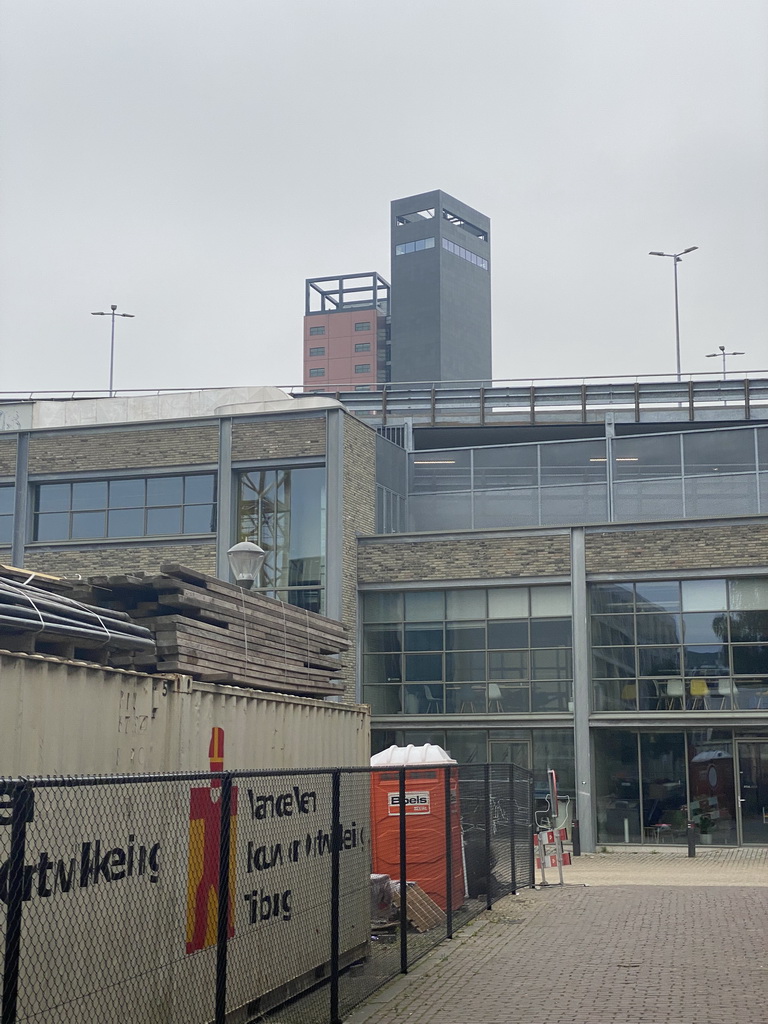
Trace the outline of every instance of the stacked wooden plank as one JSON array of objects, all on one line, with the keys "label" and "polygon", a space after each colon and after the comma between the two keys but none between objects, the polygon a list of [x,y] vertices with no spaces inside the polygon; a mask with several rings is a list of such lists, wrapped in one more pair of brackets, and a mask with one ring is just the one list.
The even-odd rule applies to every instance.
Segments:
[{"label": "stacked wooden plank", "polygon": [[104,661],[116,652],[133,652],[149,658],[154,658],[155,644],[152,635],[146,628],[133,622],[125,612],[95,608],[72,598],[65,592],[72,587],[53,577],[22,572],[11,567],[0,566],[0,647],[32,653],[48,653]]},{"label": "stacked wooden plank", "polygon": [[148,628],[155,638],[157,651],[154,657],[142,652],[125,652],[112,657],[111,665],[143,671],[184,673],[203,681],[225,683],[307,696],[335,695],[342,692],[339,655],[350,647],[345,628],[336,621],[257,594],[174,563],[161,565],[161,573],[155,576],[129,575],[90,578],[80,589],[94,603],[125,612],[137,624]]}]

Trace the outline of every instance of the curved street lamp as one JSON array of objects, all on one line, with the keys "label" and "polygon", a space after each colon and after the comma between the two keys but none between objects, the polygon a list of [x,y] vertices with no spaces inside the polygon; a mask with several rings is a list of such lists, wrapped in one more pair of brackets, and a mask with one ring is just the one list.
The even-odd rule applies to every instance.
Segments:
[{"label": "curved street lamp", "polygon": [[692,246],[678,253],[668,253],[656,251],[649,252],[650,255],[673,258],[674,276],[675,327],[676,347],[676,372],[677,380],[681,382],[681,363],[680,342],[679,319],[677,265],[681,260],[682,256],[697,250],[699,246]]}]

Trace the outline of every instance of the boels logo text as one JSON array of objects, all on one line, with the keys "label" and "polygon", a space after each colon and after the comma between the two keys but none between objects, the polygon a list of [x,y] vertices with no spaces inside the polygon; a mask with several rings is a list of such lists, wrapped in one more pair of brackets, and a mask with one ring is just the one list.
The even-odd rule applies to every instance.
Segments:
[{"label": "boels logo text", "polygon": [[[408,791],[405,796],[405,814],[430,814],[430,795],[429,791]],[[388,795],[388,815],[392,816],[400,814],[400,800],[398,792],[390,792]]]}]

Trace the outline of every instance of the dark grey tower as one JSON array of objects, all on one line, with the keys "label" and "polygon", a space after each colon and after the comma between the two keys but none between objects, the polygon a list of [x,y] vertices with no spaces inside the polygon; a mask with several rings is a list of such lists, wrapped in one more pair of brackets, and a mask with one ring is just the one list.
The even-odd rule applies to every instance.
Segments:
[{"label": "dark grey tower", "polygon": [[490,227],[489,218],[440,190],[394,200],[391,205],[391,381],[396,382],[426,382],[444,385],[462,381],[488,381],[492,380],[491,345]]}]

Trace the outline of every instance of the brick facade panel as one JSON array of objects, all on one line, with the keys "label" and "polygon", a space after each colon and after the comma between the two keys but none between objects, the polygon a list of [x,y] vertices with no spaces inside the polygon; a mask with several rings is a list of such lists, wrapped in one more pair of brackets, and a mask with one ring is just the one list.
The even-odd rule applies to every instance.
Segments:
[{"label": "brick facade panel", "polygon": [[215,575],[215,543],[198,541],[181,544],[166,544],[106,545],[99,547],[74,547],[27,548],[25,560],[25,568],[54,575],[67,576],[84,576],[118,574],[140,571],[151,574],[158,573],[162,562],[176,562],[209,575]]},{"label": "brick facade panel", "polygon": [[218,459],[218,427],[214,424],[188,426],[176,425],[165,429],[105,430],[95,429],[37,433],[30,438],[29,455],[29,474],[86,471],[114,472],[149,467],[178,466],[216,463]]},{"label": "brick facade panel", "polygon": [[15,474],[16,457],[16,440],[14,436],[13,438],[0,438],[0,475],[11,475]]},{"label": "brick facade panel", "polygon": [[325,415],[308,417],[284,417],[271,420],[260,419],[256,421],[245,422],[237,421],[233,424],[232,457],[235,462],[251,459],[276,459],[294,457],[324,456],[326,449],[326,422]]},{"label": "brick facade panel", "polygon": [[453,539],[410,542],[364,540],[360,545],[358,555],[359,583],[396,583],[484,578],[495,579],[510,577],[562,575],[570,573],[570,543],[568,534],[544,535],[545,536]]},{"label": "brick facade panel", "polygon": [[768,560],[768,523],[755,522],[730,525],[692,526],[681,529],[664,528],[623,531],[589,532],[586,537],[586,564],[588,573],[627,572],[737,568],[741,567],[764,566]]}]

